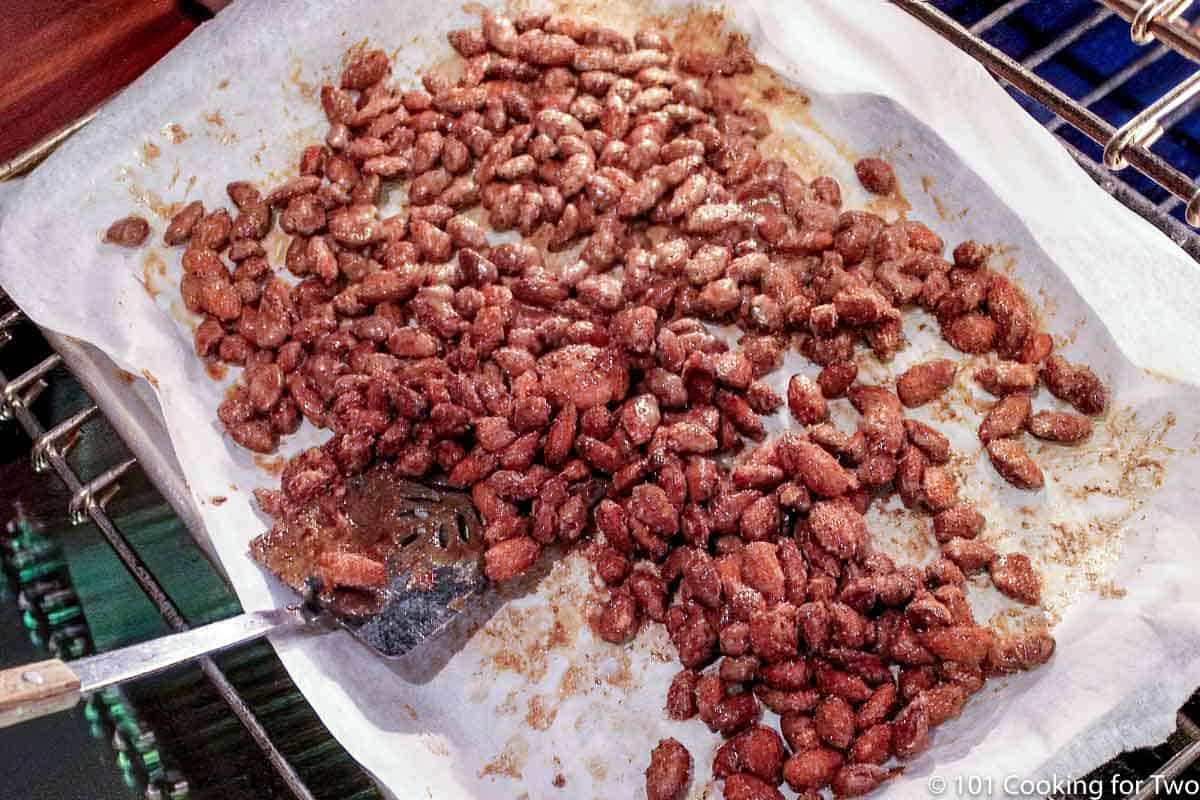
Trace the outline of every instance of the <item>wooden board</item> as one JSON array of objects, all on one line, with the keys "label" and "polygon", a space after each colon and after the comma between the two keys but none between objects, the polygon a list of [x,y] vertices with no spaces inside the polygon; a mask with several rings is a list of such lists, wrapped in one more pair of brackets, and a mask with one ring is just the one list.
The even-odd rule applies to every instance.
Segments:
[{"label": "wooden board", "polygon": [[177,0],[0,0],[0,97],[0,163],[6,162],[99,105],[141,74],[192,31],[208,14],[200,4]]}]

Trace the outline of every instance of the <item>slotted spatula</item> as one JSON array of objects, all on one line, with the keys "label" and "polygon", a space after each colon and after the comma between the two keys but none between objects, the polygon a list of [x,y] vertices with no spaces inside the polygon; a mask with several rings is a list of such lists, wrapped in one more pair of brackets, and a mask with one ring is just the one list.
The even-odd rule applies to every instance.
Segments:
[{"label": "slotted spatula", "polygon": [[350,481],[341,506],[352,530],[375,541],[386,536],[394,546],[386,562],[388,577],[386,589],[374,594],[369,606],[349,604],[320,585],[315,576],[299,577],[300,573],[282,568],[290,554],[280,551],[278,563],[256,551],[256,556],[305,597],[304,601],[285,608],[251,612],[194,629],[67,663],[54,659],[0,671],[0,728],[72,707],[85,694],[150,675],[279,631],[302,631],[313,634],[340,629],[347,630],[383,658],[397,658],[443,630],[467,607],[467,601],[487,585],[481,563],[483,548],[481,523],[470,499],[463,494],[401,480],[375,470]]}]

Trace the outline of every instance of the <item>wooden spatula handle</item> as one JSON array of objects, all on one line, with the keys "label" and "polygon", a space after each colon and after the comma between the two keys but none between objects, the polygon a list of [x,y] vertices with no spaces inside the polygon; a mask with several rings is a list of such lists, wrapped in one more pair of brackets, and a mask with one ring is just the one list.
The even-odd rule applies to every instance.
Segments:
[{"label": "wooden spatula handle", "polygon": [[80,698],[80,679],[67,664],[57,658],[0,671],[0,728],[73,707]]}]

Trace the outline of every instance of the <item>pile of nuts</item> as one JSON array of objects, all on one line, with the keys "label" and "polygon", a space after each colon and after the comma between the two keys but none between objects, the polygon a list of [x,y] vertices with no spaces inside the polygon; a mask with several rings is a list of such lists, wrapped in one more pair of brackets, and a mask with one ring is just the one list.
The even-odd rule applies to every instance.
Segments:
[{"label": "pile of nuts", "polygon": [[[569,17],[525,13],[514,20],[484,11],[481,29],[452,31],[448,40],[466,61],[456,82],[428,74],[419,90],[393,88],[388,57],[380,50],[354,50],[338,85],[321,88],[329,134],[299,157],[298,176],[265,193],[246,181],[228,185],[234,212],[190,203],[172,220],[163,240],[184,245],[182,297],[204,320],[194,332],[199,356],[246,368],[217,412],[235,442],[268,453],[306,419],[334,436],[288,461],[278,490],[259,490],[260,507],[278,519],[380,460],[408,479],[435,476],[471,493],[485,526],[487,575],[500,582],[527,572],[547,545],[583,540],[609,595],[593,626],[606,641],[628,642],[646,619],[664,624],[683,664],[665,699],[670,718],[698,718],[725,738],[712,764],[729,800],[779,799],[782,781],[808,800],[827,786],[842,798],[868,793],[928,746],[932,728],[955,716],[989,676],[1043,664],[1055,649],[1049,634],[1000,635],[975,622],[963,592],[967,575],[986,571],[997,589],[1023,603],[1038,604],[1041,582],[1026,555],[997,553],[978,539],[986,520],[958,494],[947,437],[904,412],[940,396],[953,383],[958,365],[945,358],[912,366],[892,387],[857,383],[856,348],[886,361],[903,346],[902,309],[919,306],[936,316],[945,340],[962,353],[999,355],[974,380],[998,398],[978,433],[999,476],[1025,490],[1044,485],[1041,471],[1017,436],[1077,443],[1105,407],[1105,389],[1090,370],[1057,357],[1017,287],[987,266],[989,248],[967,240],[945,258],[943,240],[924,224],[842,208],[840,185],[828,176],[806,182],[783,162],[762,157],[757,144],[771,130],[766,115],[744,103],[738,77],[759,68],[737,35],[715,49],[676,53],[666,34],[646,29],[632,37]],[[873,548],[863,513],[894,491],[908,508],[929,514],[943,556],[924,567],[897,565]],[[645,777],[650,800],[680,799],[691,781],[691,756],[676,740],[655,748]],[[819,377],[793,376],[782,398],[762,381],[791,347],[822,367]],[[870,157],[855,164],[862,186],[881,196],[897,191],[890,165]],[[279,278],[261,243],[276,221],[291,238],[284,266],[298,281]],[[355,569],[323,576],[339,585],[370,590],[383,570]],[[861,417],[852,433],[829,423],[829,405],[845,397]],[[406,183],[407,212],[380,218],[381,191]],[[1082,412],[1031,411],[1038,383]],[[762,418],[786,404],[796,425],[768,442]],[[704,323],[736,325],[743,334],[734,349]],[[492,246],[488,231],[519,231],[520,239]],[[779,714],[778,731],[761,723],[763,707]],[[127,219],[113,239],[131,240]]]}]

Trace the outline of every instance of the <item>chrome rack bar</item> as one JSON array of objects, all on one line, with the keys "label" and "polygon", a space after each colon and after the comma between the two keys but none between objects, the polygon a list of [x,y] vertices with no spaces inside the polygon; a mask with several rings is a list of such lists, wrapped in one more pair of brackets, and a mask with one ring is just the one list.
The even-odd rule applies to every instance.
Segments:
[{"label": "chrome rack bar", "polygon": [[1066,141],[1061,141],[1064,147],[1097,184],[1122,204],[1134,211],[1156,227],[1195,260],[1200,263],[1200,237],[1168,213],[1159,208],[1118,176],[1099,165],[1093,160]]},{"label": "chrome rack bar", "polygon": [[0,316],[0,349],[11,340],[10,328],[14,327],[22,318],[21,313],[15,309]]},{"label": "chrome rack bar", "polygon": [[1020,8],[1028,4],[1029,0],[1010,0],[975,23],[970,28],[970,33],[978,36],[993,27],[1005,18],[1016,12]]},{"label": "chrome rack bar", "polygon": [[1194,762],[1200,759],[1200,728],[1185,715],[1181,713],[1177,716],[1177,729],[1193,740],[1186,747],[1172,757],[1141,784],[1140,789],[1126,800],[1148,800],[1157,796],[1159,790],[1165,783],[1177,777]]},{"label": "chrome rack bar", "polygon": [[[1200,72],[1196,72],[1173,87],[1119,128],[1105,144],[1103,156],[1105,164],[1109,169],[1120,170],[1129,164],[1125,152],[1132,146],[1150,147],[1163,135],[1170,124],[1188,111],[1200,92]],[[1147,0],[1134,15],[1131,27],[1131,39],[1140,44],[1150,43],[1156,35],[1150,29],[1151,25],[1167,26],[1175,22],[1192,0]],[[1200,191],[1194,191],[1189,199],[1184,215],[1190,225],[1200,225]]]},{"label": "chrome rack bar", "polygon": [[[1078,104],[1084,107],[1089,107],[1094,103],[1105,97],[1119,86],[1172,51],[1164,45],[1159,44],[1102,83],[1078,100]],[[1060,117],[1056,116],[1046,124],[1047,129],[1053,132],[1064,124],[1064,120]],[[1172,199],[1179,200],[1172,195]]]},{"label": "chrome rack bar", "polygon": [[0,182],[20,175],[30,170],[46,157],[63,142],[94,119],[98,113],[98,109],[94,109],[49,135],[24,152],[9,160],[0,164]]},{"label": "chrome rack bar", "polygon": [[[71,493],[73,510],[78,497],[84,497],[78,508],[97,527],[141,589],[151,601],[171,629],[176,632],[188,630],[190,626],[142,560],[93,494],[97,489],[91,482],[84,484],[58,448],[46,447],[45,460]],[[207,657],[196,661],[203,673],[245,728],[289,791],[298,800],[314,800],[312,793],[275,745],[251,709],[215,662]],[[48,432],[29,408],[27,389],[35,385],[62,360],[54,354],[30,370],[11,380],[0,370],[0,411],[18,422],[33,441],[42,440]],[[101,493],[137,461],[131,460],[99,476]],[[8,330],[21,319],[15,311],[0,318],[0,330]]]},{"label": "chrome rack bar", "polygon": [[[1026,68],[1003,52],[973,35],[955,21],[928,3],[917,0],[891,0],[898,6],[978,61],[996,76],[1009,83],[1040,103],[1094,141],[1101,144],[1108,142],[1117,132],[1113,126],[1093,112],[1077,103],[1059,89]],[[1160,157],[1139,144],[1133,144],[1122,151],[1126,161],[1167,191],[1185,201],[1192,201],[1197,192],[1192,179]],[[1190,40],[1193,52],[1200,57],[1200,45],[1189,36],[1179,34],[1176,29],[1155,20],[1149,26],[1157,37],[1162,30],[1172,31],[1180,40]],[[1123,16],[1131,16],[1137,11],[1128,9],[1124,0],[1104,0],[1105,4]]]},{"label": "chrome rack bar", "polygon": [[50,452],[57,452],[65,457],[70,451],[78,440],[80,428],[98,412],[98,406],[89,403],[85,408],[54,426],[35,441],[32,450],[32,464],[35,472],[43,473],[51,468],[48,458]]},{"label": "chrome rack bar", "polygon": [[86,522],[93,513],[103,513],[111,500],[120,489],[119,479],[138,463],[131,458],[111,467],[81,486],[72,496],[69,502],[69,513],[72,524],[80,525]]},{"label": "chrome rack bar", "polygon": [[1033,70],[1076,41],[1082,36],[1112,16],[1112,11],[1102,8],[1097,10],[1072,28],[1059,36],[1051,43],[1022,60],[1022,64],[1029,70]]},{"label": "chrome rack bar", "polygon": [[1162,19],[1168,22],[1173,22],[1187,6],[1190,0],[1148,0],[1136,13],[1131,23],[1131,37],[1134,42],[1140,44],[1147,44],[1154,39],[1149,29],[1150,23],[1158,19]]},{"label": "chrome rack bar", "polygon": [[[1160,212],[1170,214],[1182,201],[1180,198],[1170,195],[1159,203],[1156,207]],[[1200,175],[1197,175],[1195,179],[1200,183]]]},{"label": "chrome rack bar", "polygon": [[[1200,40],[1193,36],[1185,25],[1164,17],[1160,17],[1149,21],[1147,28],[1154,38],[1193,61],[1200,62]],[[1135,0],[1098,0],[1131,24],[1143,5]]]},{"label": "chrome rack bar", "polygon": [[139,467],[189,530],[193,539],[209,557],[215,570],[226,576],[206,533],[164,425],[153,419],[149,419],[138,395],[128,391],[128,376],[124,374],[98,350],[80,341],[41,327],[41,336],[63,359],[63,368],[70,372],[138,462]]},{"label": "chrome rack bar", "polygon": [[0,386],[0,420],[12,419],[13,410],[18,406],[27,407],[33,404],[37,398],[48,387],[42,378],[62,363],[58,354],[52,354],[35,366],[11,381]]},{"label": "chrome rack bar", "polygon": [[1123,152],[1131,146],[1138,145],[1149,148],[1165,131],[1165,122],[1167,118],[1183,109],[1200,91],[1200,71],[1180,82],[1149,106],[1144,109],[1118,130],[1105,146],[1104,162],[1110,169],[1119,170],[1128,166]]}]

